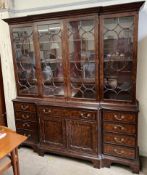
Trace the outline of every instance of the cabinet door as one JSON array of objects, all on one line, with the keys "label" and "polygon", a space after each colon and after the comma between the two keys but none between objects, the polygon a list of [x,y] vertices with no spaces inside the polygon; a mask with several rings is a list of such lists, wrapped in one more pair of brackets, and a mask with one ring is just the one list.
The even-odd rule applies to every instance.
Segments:
[{"label": "cabinet door", "polygon": [[97,142],[98,138],[97,135],[97,131],[96,124],[93,122],[82,121],[76,120],[78,121],[74,120],[76,121],[67,121],[68,139],[68,148],[74,151],[82,152],[87,153],[96,154],[97,152]]},{"label": "cabinet door", "polygon": [[136,32],[135,34],[136,28],[136,24],[135,16],[126,14],[123,15],[112,15],[101,17],[101,26],[103,33],[101,37],[102,46],[101,50],[102,60],[101,64],[103,68],[101,73],[102,77],[101,80],[103,81],[102,84],[102,96],[104,99],[115,100],[123,100],[132,101],[135,94],[135,87],[136,71]]},{"label": "cabinet door", "polygon": [[87,99],[96,100],[98,97],[98,93],[97,95],[98,89],[97,90],[98,86],[97,87],[98,81],[98,52],[97,54],[98,49],[98,45],[97,41],[98,37],[97,17],[92,16],[94,17],[89,17],[77,19],[72,19],[68,20],[67,25],[68,33],[67,31],[68,40],[67,38],[68,56],[69,60],[68,65],[70,72],[69,70],[68,79],[69,84],[68,82],[69,88],[68,95],[70,98]]},{"label": "cabinet door", "polygon": [[14,50],[13,55],[14,53],[14,60],[16,80],[18,95],[27,96],[34,95],[32,96],[37,96],[38,94],[38,82],[36,72],[36,65],[34,49],[33,36],[33,28],[30,24],[30,26],[23,26],[17,27],[12,29],[13,46]]},{"label": "cabinet door", "polygon": [[63,58],[64,60],[63,51],[63,46],[62,28],[62,21],[46,21],[46,22],[38,24],[37,25],[39,41],[40,56],[40,60],[41,72],[42,95],[48,97],[64,97],[66,94],[65,78],[63,74],[64,74],[64,63]]},{"label": "cabinet door", "polygon": [[41,116],[41,143],[44,144],[42,143],[49,145],[49,146],[58,147],[65,147],[65,125],[64,121],[60,118],[44,116]]}]

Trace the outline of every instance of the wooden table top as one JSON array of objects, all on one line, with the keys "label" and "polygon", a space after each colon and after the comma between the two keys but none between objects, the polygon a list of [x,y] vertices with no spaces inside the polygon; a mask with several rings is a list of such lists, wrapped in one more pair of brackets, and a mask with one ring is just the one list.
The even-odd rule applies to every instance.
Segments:
[{"label": "wooden table top", "polygon": [[[6,136],[4,138],[0,139],[0,159],[1,159],[11,152],[13,150],[18,147],[21,143],[25,141],[28,138],[25,136],[21,136],[23,135],[18,134],[15,132],[5,127],[0,126],[0,132],[5,133],[6,133]],[[2,132],[1,130],[2,127]]]}]

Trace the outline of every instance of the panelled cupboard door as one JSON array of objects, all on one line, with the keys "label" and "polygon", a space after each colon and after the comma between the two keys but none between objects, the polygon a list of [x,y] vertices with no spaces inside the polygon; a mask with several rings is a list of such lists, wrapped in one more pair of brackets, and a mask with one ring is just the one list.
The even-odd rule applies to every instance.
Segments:
[{"label": "panelled cupboard door", "polygon": [[41,142],[42,144],[46,144],[50,146],[56,147],[57,148],[61,148],[65,147],[66,142],[65,141],[65,124],[64,120],[60,119],[62,118],[55,117],[41,116],[41,135],[40,133],[41,138]]},{"label": "panelled cupboard door", "polygon": [[18,95],[23,96],[38,96],[38,83],[37,76],[36,61],[34,45],[33,40],[34,36],[33,27],[31,24],[25,25],[19,25],[16,27],[14,27],[13,26],[11,35],[12,39],[12,45],[14,49],[13,54],[15,70],[15,74],[16,78],[17,89]]},{"label": "panelled cupboard door", "polygon": [[92,154],[96,154],[97,152],[97,139],[98,141],[97,132],[97,128],[95,123],[94,122],[90,122],[77,120],[68,120],[70,121],[66,121],[68,133],[68,137],[67,139],[68,145],[68,149],[72,149],[70,150],[74,151],[88,153]]},{"label": "panelled cupboard door", "polygon": [[136,43],[136,29],[136,17],[132,12],[132,16],[131,14],[122,14],[101,16],[100,25],[103,32],[101,38],[101,42],[102,46],[101,51],[102,61],[101,59],[101,64],[103,68],[101,74],[102,78],[101,78],[103,82],[101,87],[103,87],[102,92],[102,98],[107,100],[126,101],[132,101],[134,97],[135,92],[135,88],[134,86],[136,78]]}]

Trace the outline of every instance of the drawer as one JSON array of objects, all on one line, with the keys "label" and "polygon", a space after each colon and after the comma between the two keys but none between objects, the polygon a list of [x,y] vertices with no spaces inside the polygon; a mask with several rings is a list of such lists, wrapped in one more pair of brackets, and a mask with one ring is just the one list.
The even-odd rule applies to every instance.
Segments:
[{"label": "drawer", "polygon": [[123,158],[135,159],[135,149],[128,148],[119,146],[108,145],[110,144],[106,145],[105,143],[104,147],[104,151],[103,149],[104,153],[104,154],[111,155],[111,156],[115,156]]},{"label": "drawer", "polygon": [[36,122],[32,122],[24,121],[16,120],[16,128],[21,129],[25,129],[35,131],[37,130],[37,123]]},{"label": "drawer", "polygon": [[32,112],[36,112],[36,108],[35,104],[25,103],[17,103],[19,102],[15,103],[14,104],[15,111],[23,111]]},{"label": "drawer", "polygon": [[65,110],[62,108],[55,107],[45,106],[39,106],[38,109],[39,114],[47,115],[56,116],[65,116]]},{"label": "drawer", "polygon": [[36,114],[35,113],[21,112],[15,112],[15,118],[20,120],[31,121],[37,121]]},{"label": "drawer", "polygon": [[127,146],[134,147],[136,142],[135,143],[135,138],[130,136],[122,135],[114,134],[110,134],[106,133],[108,134],[104,134],[104,138],[103,139],[104,143],[110,143],[114,144]]},{"label": "drawer", "polygon": [[104,123],[104,128],[103,128],[105,132],[111,132],[120,133],[131,134],[135,134],[136,132],[136,127],[134,125],[122,124],[118,124],[108,123]]},{"label": "drawer", "polygon": [[136,121],[136,115],[132,113],[117,112],[108,112],[104,111],[103,115],[103,119],[104,121],[108,121],[123,122],[128,122],[129,123],[130,122],[135,123]]},{"label": "drawer", "polygon": [[70,110],[69,113],[70,118],[74,119],[78,119],[91,120],[96,120],[97,116],[96,118],[97,114],[97,112],[95,111],[79,110]]},{"label": "drawer", "polygon": [[38,135],[37,137],[38,133],[37,132],[29,131],[30,130],[17,129],[17,133],[21,134],[22,135],[29,137],[28,138],[26,142],[28,141],[32,142],[36,142],[34,143],[38,142]]}]

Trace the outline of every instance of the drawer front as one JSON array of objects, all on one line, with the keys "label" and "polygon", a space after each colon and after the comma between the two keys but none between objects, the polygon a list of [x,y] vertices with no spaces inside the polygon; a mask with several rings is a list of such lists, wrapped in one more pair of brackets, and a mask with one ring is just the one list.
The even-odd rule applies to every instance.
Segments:
[{"label": "drawer front", "polygon": [[103,116],[103,120],[106,121],[110,121],[121,122],[125,122],[130,123],[128,122],[135,123],[136,121],[136,115],[132,113],[128,113],[118,112],[108,112],[104,111]]},{"label": "drawer front", "polygon": [[61,108],[56,107],[44,106],[39,106],[38,109],[39,114],[47,115],[56,116],[65,116],[65,110]]},{"label": "drawer front", "polygon": [[110,134],[106,133],[108,134],[104,134],[104,139],[103,137],[104,143],[110,143],[118,145],[121,145],[133,147],[135,146],[135,138],[130,136],[122,135],[114,134]]},{"label": "drawer front", "polygon": [[130,134],[135,134],[136,133],[136,129],[134,125],[120,124],[114,124],[108,123],[104,123],[104,131],[109,132],[121,133]]},{"label": "drawer front", "polygon": [[37,123],[33,122],[24,121],[16,120],[16,128],[21,129],[25,129],[33,131],[36,131],[37,129]]},{"label": "drawer front", "polygon": [[35,104],[25,103],[14,103],[15,112],[16,111],[23,111],[32,112],[36,112],[36,108]]},{"label": "drawer front", "polygon": [[70,118],[74,119],[78,119],[91,120],[96,120],[97,116],[96,118],[97,114],[97,112],[95,111],[81,110],[70,110],[69,113]]},{"label": "drawer front", "polygon": [[92,120],[96,120],[96,118],[97,112],[95,111],[81,110],[77,110],[65,109],[56,107],[44,106],[39,106],[38,109],[39,114],[42,115],[55,116],[59,117],[60,116],[67,117],[73,119],[79,119]]},{"label": "drawer front", "polygon": [[104,145],[104,154],[110,155],[118,157],[126,158],[129,159],[127,158],[131,159],[135,159],[135,150],[134,149],[130,149],[125,147],[117,146],[108,145]]},{"label": "drawer front", "polygon": [[21,112],[17,112],[19,111],[15,112],[15,115],[16,119],[27,121],[37,121],[36,114],[35,113]]},{"label": "drawer front", "polygon": [[35,142],[35,144],[38,140],[38,135],[37,137],[38,133],[37,132],[29,131],[30,130],[17,129],[17,133],[21,134],[22,135],[26,136],[29,138],[25,141],[27,142],[30,141],[31,142]]}]

